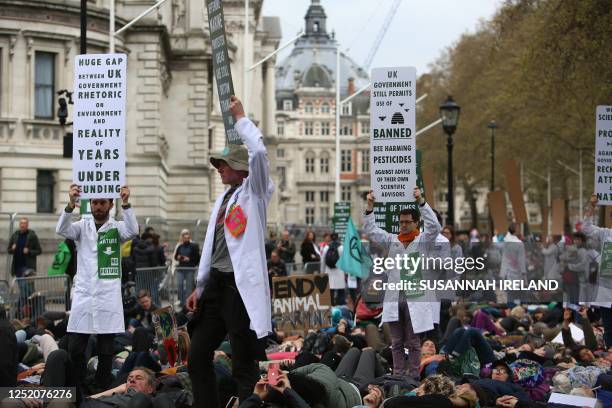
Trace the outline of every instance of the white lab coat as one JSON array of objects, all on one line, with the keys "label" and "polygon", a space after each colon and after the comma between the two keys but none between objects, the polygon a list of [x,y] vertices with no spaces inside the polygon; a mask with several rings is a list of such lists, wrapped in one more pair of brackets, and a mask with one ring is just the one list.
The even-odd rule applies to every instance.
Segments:
[{"label": "white lab coat", "polygon": [[561,280],[561,276],[560,272],[558,259],[559,255],[559,246],[555,244],[551,244],[541,249],[541,251],[544,256],[544,278],[559,281]]},{"label": "white lab coat", "polygon": [[[274,186],[269,176],[269,163],[261,132],[248,118],[242,118],[235,125],[235,129],[248,150],[249,158],[249,175],[228,200],[225,217],[238,194],[239,194],[237,203],[243,210],[247,219],[247,227],[242,235],[235,239],[225,227],[225,237],[234,272],[237,287],[250,319],[250,328],[255,331],[258,338],[266,337],[272,330],[271,323],[271,302],[264,240],[267,224],[266,212],[268,203],[274,190]],[[225,191],[217,199],[210,216],[199,266],[196,289],[199,298],[203,292],[210,273],[214,237],[215,221],[224,197]]]},{"label": "white lab coat", "polygon": [[[327,274],[329,279],[329,287],[334,290],[341,289],[345,289],[347,285],[345,281],[345,272],[338,268],[331,268],[326,265],[325,261],[325,257],[329,248],[328,244],[323,250],[321,257],[321,268],[320,266],[321,273]],[[341,257],[343,250],[343,245],[338,246],[338,252]]]},{"label": "white lab coat", "polygon": [[[435,215],[427,203],[419,208],[424,222],[424,229],[407,248],[399,241],[397,235],[386,232],[376,225],[374,212],[363,216],[364,231],[371,243],[385,243],[390,245],[388,258],[394,258],[398,255],[409,254],[415,252],[419,252],[427,256],[437,238],[441,228],[438,223]],[[407,301],[409,311],[414,333],[421,333],[434,329],[434,312],[431,301]],[[384,297],[382,322],[394,322],[399,320],[399,305],[398,298],[399,292],[387,290]],[[388,283],[397,283],[401,282],[400,269],[392,268],[388,273]],[[425,298],[432,299],[426,293]]]},{"label": "white lab coat", "polygon": [[500,276],[502,279],[515,280],[524,280],[527,274],[526,263],[526,257],[524,243],[517,237],[507,232],[502,245],[502,258],[500,270]]},{"label": "white lab coat", "polygon": [[[599,227],[594,225],[592,217],[585,217],[582,227],[582,230],[586,236],[592,239],[597,239],[601,246],[599,253],[600,254],[598,262],[601,262],[601,256],[605,242],[612,242],[612,229]],[[610,282],[602,282],[600,277],[598,277],[597,294],[595,302],[591,302],[591,305],[612,308],[612,302],[609,301],[612,299],[612,289],[608,286],[612,286]]]},{"label": "white lab coat", "polygon": [[[125,329],[121,285],[121,279],[98,279],[98,259],[97,250],[98,232],[93,218],[82,219],[76,222],[71,222],[72,213],[67,213],[63,211],[59,219],[56,229],[56,234],[75,241],[77,252],[77,271],[74,278],[72,302],[67,329],[68,333],[107,334],[124,333]],[[139,228],[132,208],[123,210],[124,221],[120,221],[110,218],[98,231],[103,232],[113,228],[118,229],[121,242],[125,242],[138,236]]]}]

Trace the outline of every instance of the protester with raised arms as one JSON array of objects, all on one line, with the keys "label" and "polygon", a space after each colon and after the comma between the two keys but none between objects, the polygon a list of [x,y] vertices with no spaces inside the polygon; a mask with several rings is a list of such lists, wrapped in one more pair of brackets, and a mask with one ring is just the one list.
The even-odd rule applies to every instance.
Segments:
[{"label": "protester with raised arms", "polygon": [[112,381],[111,369],[114,349],[113,345],[114,335],[125,331],[121,286],[121,264],[120,247],[121,243],[136,237],[139,231],[137,220],[129,202],[130,191],[127,186],[121,187],[120,194],[124,221],[118,221],[109,216],[113,206],[113,199],[94,199],[90,201],[93,218],[84,218],[76,222],[71,222],[71,217],[82,189],[74,183],[69,188],[69,202],[59,219],[55,232],[64,237],[75,241],[78,255],[77,270],[74,280],[72,305],[67,328],[69,335],[68,347],[78,388],[77,393],[80,397],[80,387],[85,376],[85,351],[91,334],[97,334],[98,367],[96,372],[95,383],[97,390],[107,389]]},{"label": "protester with raised arms", "polygon": [[187,300],[187,308],[196,312],[190,326],[191,342],[188,367],[193,387],[194,407],[219,407],[219,399],[213,363],[214,352],[228,334],[232,352],[232,374],[238,384],[238,392],[241,402],[250,396],[259,376],[256,360],[265,359],[264,346],[260,340],[271,332],[271,302],[265,253],[266,209],[274,188],[269,177],[269,163],[261,132],[245,115],[241,102],[233,95],[229,109],[235,120],[235,129],[246,147],[233,144],[226,147],[221,153],[210,156],[211,164],[217,169],[222,183],[230,187],[219,195],[211,212],[200,261],[196,288]]},{"label": "protester with raised arms", "polygon": [[[419,378],[420,351],[421,345],[418,333],[422,333],[433,329],[433,311],[431,303],[420,301],[409,301],[413,294],[403,291],[387,290],[384,299],[382,321],[389,323],[391,335],[394,374],[407,375],[415,379]],[[399,214],[399,235],[388,233],[375,224],[374,206],[375,198],[372,190],[367,196],[367,209],[363,218],[364,231],[372,243],[389,245],[388,258],[402,257],[406,254],[413,256],[426,255],[435,242],[441,228],[431,208],[425,201],[419,188],[415,186],[413,194],[415,200],[419,205],[419,210],[413,209],[402,209]],[[399,267],[395,266],[387,270],[388,275],[388,283],[399,283],[401,279]],[[421,214],[424,222],[424,233],[419,232],[419,224]],[[409,349],[408,366],[406,370],[406,365],[404,348]]]}]

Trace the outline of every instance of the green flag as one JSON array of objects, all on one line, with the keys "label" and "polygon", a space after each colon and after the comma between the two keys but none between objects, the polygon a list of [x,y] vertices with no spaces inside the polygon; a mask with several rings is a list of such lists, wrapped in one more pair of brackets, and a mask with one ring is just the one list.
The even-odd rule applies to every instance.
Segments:
[{"label": "green flag", "polygon": [[359,278],[364,278],[368,276],[370,268],[372,267],[373,263],[371,259],[363,247],[359,235],[351,217],[349,217],[346,231],[343,243],[343,250],[337,265],[340,269],[349,274]]}]

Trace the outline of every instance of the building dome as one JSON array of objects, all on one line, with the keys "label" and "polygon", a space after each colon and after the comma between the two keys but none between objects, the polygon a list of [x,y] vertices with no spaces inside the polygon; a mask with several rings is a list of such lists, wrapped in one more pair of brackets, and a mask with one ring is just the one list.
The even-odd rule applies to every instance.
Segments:
[{"label": "building dome", "polygon": [[[290,92],[299,87],[313,87],[330,88],[335,87],[336,73],[336,53],[337,43],[333,35],[327,34],[326,22],[327,18],[323,8],[320,4],[320,0],[313,0],[305,16],[305,34],[296,43],[290,55],[276,66],[276,91],[283,94]],[[357,90],[369,82],[368,74],[348,56],[340,54],[340,86],[342,95],[346,95],[348,91],[348,78],[353,78]]]}]

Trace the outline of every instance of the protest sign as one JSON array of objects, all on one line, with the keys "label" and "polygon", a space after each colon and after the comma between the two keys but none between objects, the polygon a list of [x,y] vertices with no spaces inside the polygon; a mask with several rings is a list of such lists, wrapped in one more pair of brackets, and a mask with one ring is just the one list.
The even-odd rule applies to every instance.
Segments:
[{"label": "protest sign", "polygon": [[229,110],[230,102],[230,98],[234,93],[226,36],[222,0],[206,0],[208,15],[212,53],[212,62],[214,75],[216,83],[226,136],[228,143],[237,144],[242,144],[241,140],[234,128],[234,120]]},{"label": "protest sign", "polygon": [[125,54],[90,54],[77,56],[75,63],[73,134],[73,181],[82,188],[81,198],[89,199],[96,198],[118,198],[120,194],[120,187],[125,184],[125,133],[127,58]]},{"label": "protest sign", "polygon": [[306,334],[309,329],[317,330],[331,325],[331,300],[328,275],[324,274],[316,274],[314,275],[295,275],[288,277],[276,277],[272,279],[272,315],[278,329],[290,333]]},{"label": "protest sign", "polygon": [[564,225],[565,223],[565,199],[553,199],[552,204],[552,220],[551,233],[554,235],[564,235],[565,231]]},{"label": "protest sign", "polygon": [[[399,233],[399,212],[404,209],[415,209],[419,212],[419,207],[417,203],[413,201],[401,202],[385,202],[383,199],[381,202],[377,196],[374,208],[375,222],[379,227],[390,233],[397,234]],[[425,186],[421,172],[422,155],[420,150],[416,150],[416,163],[417,185],[421,190],[428,201],[434,201],[433,192],[429,193],[425,190]],[[411,187],[409,194],[410,200],[414,200]]]},{"label": "protest sign", "polygon": [[372,82],[370,98],[371,148],[370,154],[371,160],[371,186],[378,201],[385,202],[405,202],[412,201],[412,190],[416,183],[417,177],[416,172],[415,117],[416,71],[415,67],[393,67],[372,69]]},{"label": "protest sign", "polygon": [[334,202],[333,228],[334,232],[338,234],[340,240],[342,241],[346,232],[351,210],[351,202]]},{"label": "protest sign", "polygon": [[520,223],[524,223],[528,222],[524,199],[520,181],[520,172],[519,167],[515,161],[510,159],[504,162],[504,171],[509,195],[514,215],[514,221]]},{"label": "protest sign", "polygon": [[505,233],[508,228],[508,219],[506,211],[505,191],[495,191],[488,193],[488,201],[490,214],[492,219],[493,223],[494,230],[496,230],[500,233]]},{"label": "protest sign", "polygon": [[595,152],[595,193],[597,194],[600,205],[612,205],[612,106],[598,106],[596,112],[596,129]]}]

